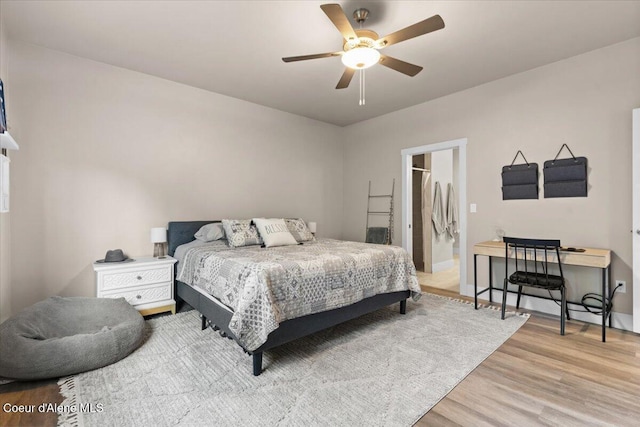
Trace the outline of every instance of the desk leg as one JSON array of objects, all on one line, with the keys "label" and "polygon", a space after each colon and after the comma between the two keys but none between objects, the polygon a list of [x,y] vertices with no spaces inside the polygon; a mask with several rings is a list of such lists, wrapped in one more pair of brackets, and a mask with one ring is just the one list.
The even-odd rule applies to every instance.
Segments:
[{"label": "desk leg", "polygon": [[477,311],[478,307],[478,299],[477,294],[478,296],[477,289],[477,254],[474,254],[474,306]]},{"label": "desk leg", "polygon": [[608,301],[607,302],[608,297],[607,290],[607,272],[608,268],[602,268],[602,302],[603,300],[602,307],[602,326],[601,324],[602,332],[602,342],[606,342],[606,325]]},{"label": "desk leg", "polygon": [[492,275],[492,258],[494,257],[489,256],[489,297],[490,303],[493,303],[493,294]]},{"label": "desk leg", "polygon": [[[607,279],[607,292],[610,296],[611,292],[611,273],[610,266],[606,267],[607,273],[606,272]],[[613,306],[613,302],[611,298],[610,303],[610,307],[608,316],[609,322],[609,328],[613,327],[612,326],[612,318],[611,314]]]}]

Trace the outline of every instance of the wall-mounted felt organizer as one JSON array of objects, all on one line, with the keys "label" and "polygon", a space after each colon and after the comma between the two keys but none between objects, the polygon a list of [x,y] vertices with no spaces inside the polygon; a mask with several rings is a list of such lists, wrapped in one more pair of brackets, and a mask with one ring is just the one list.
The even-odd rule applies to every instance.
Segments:
[{"label": "wall-mounted felt organizer", "polygon": [[[538,199],[538,167],[537,163],[528,163],[521,151],[518,151],[511,165],[502,167],[502,192],[503,200],[532,199]],[[518,155],[522,155],[523,159],[525,160],[525,164],[514,164]]]},{"label": "wall-mounted felt organizer", "polygon": [[[574,197],[587,197],[588,182],[587,181],[587,157],[575,157],[567,145],[563,144],[555,159],[544,162],[544,198]],[[562,159],[558,159],[559,154],[565,146],[573,158]]]}]

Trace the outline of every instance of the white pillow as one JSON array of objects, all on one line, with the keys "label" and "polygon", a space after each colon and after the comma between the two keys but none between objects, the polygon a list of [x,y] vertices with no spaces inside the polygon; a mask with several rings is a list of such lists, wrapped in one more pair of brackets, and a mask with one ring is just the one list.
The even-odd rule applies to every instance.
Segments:
[{"label": "white pillow", "polygon": [[297,245],[298,243],[289,230],[283,218],[278,218],[267,219],[263,218],[254,218],[253,221],[255,224],[266,247],[280,246],[293,245]]},{"label": "white pillow", "polygon": [[193,236],[197,239],[206,242],[218,240],[224,238],[224,233],[222,223],[210,223],[212,224],[207,224],[201,227]]}]

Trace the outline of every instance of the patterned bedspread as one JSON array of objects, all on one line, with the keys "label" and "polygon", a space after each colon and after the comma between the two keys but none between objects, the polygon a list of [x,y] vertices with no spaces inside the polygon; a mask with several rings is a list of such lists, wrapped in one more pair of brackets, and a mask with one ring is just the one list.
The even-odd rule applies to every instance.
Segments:
[{"label": "patterned bedspread", "polygon": [[247,350],[255,350],[267,340],[267,336],[285,320],[349,305],[374,295],[411,289],[412,299],[417,300],[421,295],[414,265],[408,253],[401,247],[324,239],[299,245],[267,248],[256,246],[229,248],[224,241],[215,241],[210,244],[189,249],[180,265],[177,280],[202,288],[232,309],[234,313],[229,327]]}]

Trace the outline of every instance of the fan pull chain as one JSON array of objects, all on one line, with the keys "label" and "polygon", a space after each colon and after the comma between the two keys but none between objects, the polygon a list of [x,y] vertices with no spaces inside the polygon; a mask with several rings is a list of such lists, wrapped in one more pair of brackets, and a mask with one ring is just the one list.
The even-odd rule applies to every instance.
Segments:
[{"label": "fan pull chain", "polygon": [[361,106],[365,105],[365,71],[366,70],[363,69],[359,70],[360,78],[359,84],[360,94],[359,105]]},{"label": "fan pull chain", "polygon": [[359,70],[359,105],[362,106],[362,70]]}]

